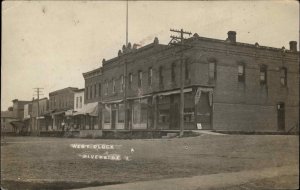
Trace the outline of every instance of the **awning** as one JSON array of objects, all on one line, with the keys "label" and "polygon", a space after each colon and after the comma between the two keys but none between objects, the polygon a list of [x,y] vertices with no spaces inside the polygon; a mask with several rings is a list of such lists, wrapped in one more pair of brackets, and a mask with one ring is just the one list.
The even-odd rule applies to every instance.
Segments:
[{"label": "awning", "polygon": [[92,116],[98,116],[98,102],[94,102],[92,103],[84,104],[83,108],[82,108],[76,112],[72,114],[75,115],[87,115],[85,114]]},{"label": "awning", "polygon": [[17,128],[22,128],[26,127],[24,122],[20,121],[11,121],[10,124]]},{"label": "awning", "polygon": [[129,97],[126,99],[130,100],[137,99],[141,99],[146,98],[152,96],[151,94],[147,95],[139,96],[133,97]]},{"label": "awning", "polygon": [[101,102],[104,104],[117,103],[123,102],[125,100],[122,99],[120,100],[115,100],[111,101]]},{"label": "awning", "polygon": [[[174,94],[179,94],[180,92],[180,90],[173,90],[175,91],[164,92],[155,94],[155,95],[160,96],[166,96]],[[184,92],[185,93],[193,91],[192,90],[192,88],[188,88],[183,90]]]},{"label": "awning", "polygon": [[50,115],[57,115],[64,114],[66,112],[64,111],[57,111],[59,112],[55,112]]}]

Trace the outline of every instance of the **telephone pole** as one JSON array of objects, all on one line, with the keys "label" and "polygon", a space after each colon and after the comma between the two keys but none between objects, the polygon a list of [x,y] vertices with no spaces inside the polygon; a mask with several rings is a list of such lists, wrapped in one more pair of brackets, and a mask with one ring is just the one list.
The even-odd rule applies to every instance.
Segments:
[{"label": "telephone pole", "polygon": [[182,29],[180,30],[170,29],[171,32],[179,33],[180,35],[180,37],[171,35],[171,40],[169,44],[170,44],[181,47],[180,48],[180,136],[181,138],[184,134],[184,78],[183,65],[183,52],[184,46],[188,46],[184,44],[184,34],[186,34],[191,35],[192,33],[191,32],[187,32]]},{"label": "telephone pole", "polygon": [[39,118],[39,111],[40,113],[39,108],[39,101],[40,95],[44,95],[42,93],[42,89],[44,88],[34,88],[34,92],[36,93],[37,99],[37,115],[36,119],[37,129],[37,134],[39,137],[40,133]]}]

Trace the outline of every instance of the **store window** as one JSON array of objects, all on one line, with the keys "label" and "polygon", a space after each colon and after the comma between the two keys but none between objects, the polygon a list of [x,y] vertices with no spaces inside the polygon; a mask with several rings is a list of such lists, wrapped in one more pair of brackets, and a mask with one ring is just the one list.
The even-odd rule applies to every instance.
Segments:
[{"label": "store window", "polygon": [[118,123],[124,123],[125,121],[125,109],[124,104],[119,104],[118,111]]}]

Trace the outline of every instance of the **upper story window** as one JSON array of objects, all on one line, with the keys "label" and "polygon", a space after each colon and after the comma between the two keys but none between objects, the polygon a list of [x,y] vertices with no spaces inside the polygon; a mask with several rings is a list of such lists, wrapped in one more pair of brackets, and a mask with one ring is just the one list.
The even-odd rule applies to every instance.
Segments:
[{"label": "upper story window", "polygon": [[97,86],[98,85],[94,84],[94,99],[97,95]]},{"label": "upper story window", "polygon": [[120,80],[120,91],[123,92],[124,88],[124,77],[125,76],[121,75]]},{"label": "upper story window", "polygon": [[267,84],[267,67],[265,65],[261,65],[260,68],[260,84],[263,85]]},{"label": "upper story window", "polygon": [[112,85],[113,90],[113,94],[117,92],[116,91],[115,78],[114,80],[113,78],[112,83],[113,87]]},{"label": "upper story window", "polygon": [[160,66],[159,69],[159,84],[162,85],[163,85],[163,66]]},{"label": "upper story window", "polygon": [[216,78],[216,63],[214,62],[209,62],[209,79],[211,80],[215,80]]},{"label": "upper story window", "polygon": [[176,63],[172,63],[171,70],[171,79],[174,84],[176,77],[175,79],[176,75],[175,77],[176,72],[175,71],[176,67]]},{"label": "upper story window", "polygon": [[106,81],[105,88],[105,94],[108,95],[108,81]]},{"label": "upper story window", "polygon": [[80,99],[79,108],[82,108],[82,96],[80,96]]},{"label": "upper story window", "polygon": [[287,68],[283,67],[282,69],[281,67],[280,74],[280,81],[282,86],[286,86],[287,84]]},{"label": "upper story window", "polygon": [[243,64],[239,64],[238,67],[238,81],[241,82],[245,82],[245,65]]},{"label": "upper story window", "polygon": [[101,94],[101,83],[99,83],[98,86],[98,95],[100,98]]},{"label": "upper story window", "polygon": [[132,86],[133,77],[132,73],[129,73],[129,83],[128,84],[130,90]]},{"label": "upper story window", "polygon": [[190,73],[189,68],[189,64],[186,60],[185,65],[185,78],[186,80],[190,79]]},{"label": "upper story window", "polygon": [[85,96],[87,100],[89,97],[89,88],[90,87],[86,86],[85,91]]},{"label": "upper story window", "polygon": [[93,88],[92,84],[90,87],[89,98],[90,99],[92,99]]},{"label": "upper story window", "polygon": [[148,70],[148,85],[151,86],[152,85],[152,81],[153,73],[152,67],[151,66]]},{"label": "upper story window", "polygon": [[76,108],[80,107],[78,106],[79,102],[79,97],[76,97]]},{"label": "upper story window", "polygon": [[138,71],[138,87],[141,88],[142,86],[142,71]]}]

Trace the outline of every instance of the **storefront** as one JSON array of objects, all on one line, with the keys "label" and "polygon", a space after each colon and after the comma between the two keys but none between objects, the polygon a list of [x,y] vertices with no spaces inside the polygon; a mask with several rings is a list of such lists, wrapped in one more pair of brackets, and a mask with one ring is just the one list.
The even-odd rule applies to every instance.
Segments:
[{"label": "storefront", "polygon": [[119,101],[104,102],[102,106],[102,111],[103,125],[103,129],[110,130],[124,130],[125,128],[125,106],[123,102],[123,100],[117,100]]}]

